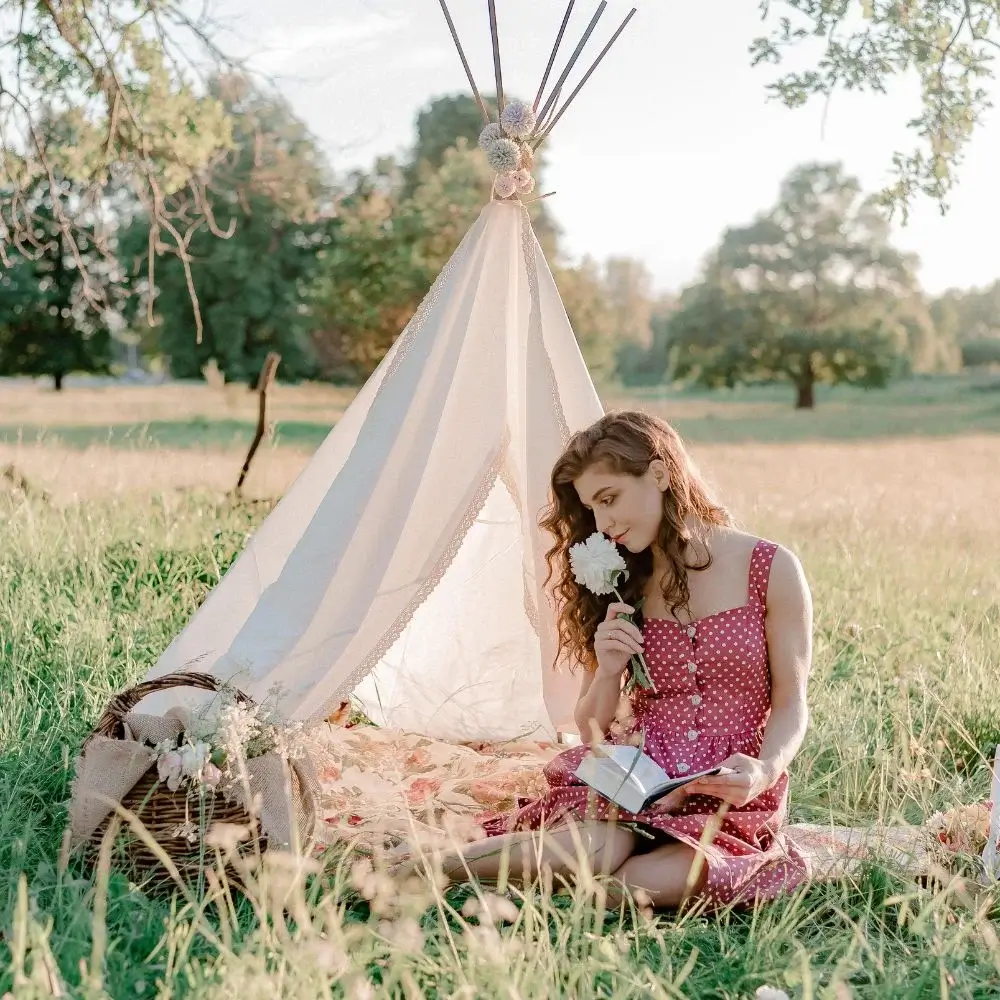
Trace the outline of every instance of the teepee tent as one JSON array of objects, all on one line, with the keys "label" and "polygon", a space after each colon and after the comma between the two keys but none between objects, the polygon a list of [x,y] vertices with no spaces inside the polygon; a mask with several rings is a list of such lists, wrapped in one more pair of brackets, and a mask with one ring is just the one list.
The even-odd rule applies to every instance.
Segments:
[{"label": "teepee tent", "polygon": [[[538,527],[538,515],[547,500],[550,469],[572,433],[600,418],[602,408],[521,198],[502,195],[502,172],[495,192],[397,341],[320,448],[214,591],[157,662],[147,679],[186,668],[211,673],[275,707],[287,718],[319,722],[350,695],[375,723],[450,740],[496,739],[570,732],[579,679],[556,667],[555,619],[544,585],[549,540]],[[199,696],[183,689],[150,696],[142,711],[161,712]],[[514,108],[541,136],[562,113],[553,98],[540,115]],[[494,49],[497,53],[495,12],[489,0]],[[441,2],[466,67],[447,7]],[[507,179],[525,190],[524,175]],[[483,134],[497,138],[497,123]],[[556,83],[556,98],[569,72]]]}]

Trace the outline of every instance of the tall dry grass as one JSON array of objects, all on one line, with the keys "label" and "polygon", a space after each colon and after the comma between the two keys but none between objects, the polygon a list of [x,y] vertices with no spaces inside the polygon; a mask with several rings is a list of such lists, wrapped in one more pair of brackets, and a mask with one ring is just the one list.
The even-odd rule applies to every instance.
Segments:
[{"label": "tall dry grass", "polygon": [[[995,997],[1000,994],[1000,956],[992,919],[996,897],[963,880],[925,888],[884,866],[872,865],[857,879],[817,887],[750,915],[662,917],[606,914],[595,906],[596,888],[586,882],[568,895],[529,891],[500,902],[466,887],[445,894],[426,883],[400,895],[346,859],[331,859],[324,873],[306,879],[284,865],[268,873],[252,901],[230,903],[221,895],[169,902],[146,894],[115,871],[60,870],[58,861],[71,759],[111,693],[140,677],[221,576],[264,512],[226,501],[243,457],[242,449],[80,448],[9,443],[0,446],[0,466],[12,461],[51,499],[0,493],[0,871],[0,996],[221,997],[598,997],[744,998],[765,982],[803,998]],[[744,525],[799,552],[814,591],[816,626],[810,733],[792,772],[792,818],[821,822],[918,822],[934,810],[988,795],[987,758],[1000,738],[1000,535],[993,523],[1000,482],[998,438],[975,435],[816,443],[696,444],[693,453]],[[250,475],[253,493],[274,498],[308,460],[303,450],[267,447]],[[472,916],[478,906],[498,920]]]}]

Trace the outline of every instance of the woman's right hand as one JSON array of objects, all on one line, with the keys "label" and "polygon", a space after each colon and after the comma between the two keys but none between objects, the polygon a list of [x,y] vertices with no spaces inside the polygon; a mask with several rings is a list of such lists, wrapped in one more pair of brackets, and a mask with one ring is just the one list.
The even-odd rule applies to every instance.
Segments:
[{"label": "woman's right hand", "polygon": [[616,617],[620,614],[634,614],[634,608],[622,603],[612,603],[609,607],[604,621],[598,627],[595,633],[594,647],[597,660],[597,676],[605,678],[616,678],[620,677],[632,656],[643,652],[643,640],[641,630],[632,622]]}]

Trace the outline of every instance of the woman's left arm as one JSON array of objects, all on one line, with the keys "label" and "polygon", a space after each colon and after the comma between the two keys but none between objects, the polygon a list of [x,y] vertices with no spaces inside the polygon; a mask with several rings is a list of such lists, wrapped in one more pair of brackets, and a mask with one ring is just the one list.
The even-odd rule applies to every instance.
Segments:
[{"label": "woman's left arm", "polygon": [[797,753],[805,736],[808,720],[806,692],[812,653],[812,603],[808,585],[798,559],[790,552],[779,548],[773,560],[767,594],[766,630],[771,676],[771,714],[765,727],[759,759],[737,753],[722,763],[731,773],[701,779],[686,786],[690,794],[707,794],[741,807],[774,785]]},{"label": "woman's left arm", "polygon": [[799,561],[791,552],[779,548],[774,557],[768,589],[766,627],[771,676],[771,714],[764,731],[760,759],[768,781],[766,787],[770,788],[787,768],[801,747],[808,725],[807,683],[812,657],[812,603],[809,588]]}]

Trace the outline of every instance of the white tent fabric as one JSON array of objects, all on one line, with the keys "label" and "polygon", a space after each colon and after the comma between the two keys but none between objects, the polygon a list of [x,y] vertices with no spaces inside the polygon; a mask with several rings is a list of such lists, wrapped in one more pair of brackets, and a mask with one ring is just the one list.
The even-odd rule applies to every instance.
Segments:
[{"label": "white tent fabric", "polygon": [[[449,740],[496,739],[570,732],[579,679],[555,667],[554,615],[543,590],[547,541],[536,522],[547,497],[550,469],[571,433],[599,419],[602,409],[552,277],[522,204],[496,201],[488,204],[383,362],[228,573],[155,665],[148,678],[183,669],[208,672],[233,683],[292,719],[321,721],[352,692],[370,718],[380,724]],[[199,694],[182,689],[152,695],[142,709],[154,712],[197,702]]]}]

